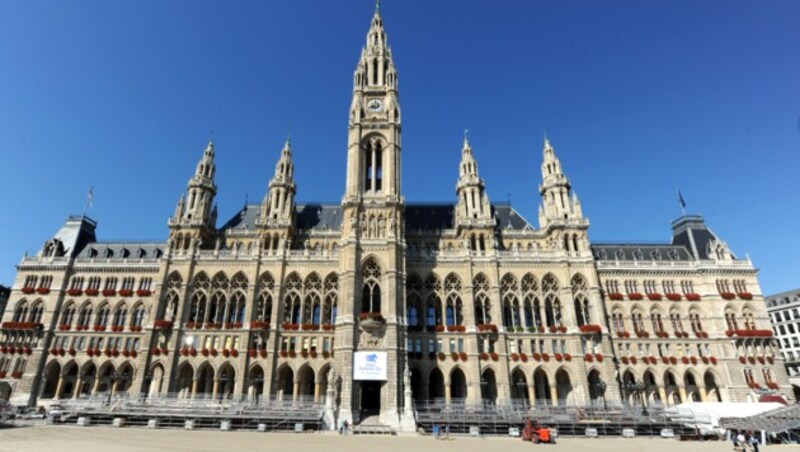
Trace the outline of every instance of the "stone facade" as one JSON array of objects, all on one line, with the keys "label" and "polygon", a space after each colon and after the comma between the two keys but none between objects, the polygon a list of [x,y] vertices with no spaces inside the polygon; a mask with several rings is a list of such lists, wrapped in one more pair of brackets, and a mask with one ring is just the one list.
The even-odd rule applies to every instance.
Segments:
[{"label": "stone facade", "polygon": [[[419,205],[405,202],[401,186],[401,117],[396,73],[380,13],[375,13],[355,72],[348,133],[346,188],[340,205],[296,205],[291,143],[285,143],[262,203],[246,206],[223,226],[217,227],[214,145],[209,142],[169,223],[169,239],[160,243],[122,243],[97,241],[94,220],[72,216],[35,256],[22,258],[2,323],[1,381],[13,402],[26,404],[112,392],[154,396],[311,398],[334,405],[340,418],[356,420],[376,413],[384,425],[408,426],[408,399],[504,403],[523,401],[560,405],[678,402],[693,400],[748,401],[768,390],[790,393],[780,354],[776,353],[753,264],[735,257],[699,216],[686,216],[673,223],[673,241],[659,245],[589,244],[587,220],[551,143],[544,140],[538,229],[507,205],[490,203],[471,145],[464,139],[454,205]],[[355,352],[387,354],[387,379],[376,382],[353,379]]]}]

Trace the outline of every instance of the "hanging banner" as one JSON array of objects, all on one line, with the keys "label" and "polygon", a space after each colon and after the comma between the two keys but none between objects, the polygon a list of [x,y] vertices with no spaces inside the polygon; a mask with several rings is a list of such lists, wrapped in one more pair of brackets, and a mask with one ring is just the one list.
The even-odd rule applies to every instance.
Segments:
[{"label": "hanging banner", "polygon": [[387,381],[387,352],[354,352],[353,377],[354,380]]}]

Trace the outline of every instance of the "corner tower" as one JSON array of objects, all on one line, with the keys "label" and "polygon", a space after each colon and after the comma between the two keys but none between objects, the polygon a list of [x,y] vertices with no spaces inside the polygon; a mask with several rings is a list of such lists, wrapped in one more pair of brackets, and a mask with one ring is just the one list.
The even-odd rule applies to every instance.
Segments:
[{"label": "corner tower", "polygon": [[214,144],[211,140],[205,149],[194,174],[187,183],[188,198],[182,194],[176,206],[174,216],[169,219],[171,247],[177,251],[188,250],[193,247],[213,246],[217,213],[214,203],[217,188],[215,182]]}]

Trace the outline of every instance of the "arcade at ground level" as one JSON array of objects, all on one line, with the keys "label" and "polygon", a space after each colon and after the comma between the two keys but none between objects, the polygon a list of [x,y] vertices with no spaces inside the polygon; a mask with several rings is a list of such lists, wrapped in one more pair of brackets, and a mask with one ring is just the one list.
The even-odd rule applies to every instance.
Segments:
[{"label": "arcade at ground level", "polygon": [[84,452],[88,450],[112,450],[116,452],[169,451],[189,451],[196,452],[225,450],[250,451],[319,450],[327,452],[365,452],[377,450],[384,452],[397,452],[434,450],[438,451],[479,452],[497,448],[510,452],[543,448],[567,452],[590,450],[604,452],[637,452],[646,449],[650,452],[674,452],[678,450],[697,452],[729,452],[730,444],[724,441],[686,442],[658,438],[602,439],[563,438],[555,446],[535,445],[512,438],[476,438],[460,437],[447,441],[437,441],[429,436],[349,436],[343,437],[333,433],[273,433],[202,431],[187,431],[175,429],[150,430],[137,428],[112,429],[107,427],[45,426],[19,424],[15,427],[0,427],[0,448],[8,451],[31,450],[58,450],[62,452]]}]

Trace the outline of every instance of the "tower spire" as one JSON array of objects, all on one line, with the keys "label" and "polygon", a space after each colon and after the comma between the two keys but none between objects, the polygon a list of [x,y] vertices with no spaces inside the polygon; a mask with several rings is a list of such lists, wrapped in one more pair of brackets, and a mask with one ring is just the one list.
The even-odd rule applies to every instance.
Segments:
[{"label": "tower spire", "polygon": [[456,187],[456,191],[458,198],[458,203],[456,211],[457,219],[460,224],[485,223],[491,221],[491,208],[487,194],[485,192],[484,181],[478,176],[478,166],[473,153],[467,134],[468,130],[465,129],[461,160],[459,166],[459,178]]},{"label": "tower spire", "polygon": [[276,165],[274,174],[269,183],[267,192],[262,203],[260,218],[262,223],[268,224],[273,223],[285,226],[291,224],[292,217],[294,212],[294,198],[296,191],[296,187],[293,177],[293,163],[290,139],[287,137]]},{"label": "tower spire", "polygon": [[539,210],[540,227],[544,228],[547,224],[558,221],[583,220],[581,207],[576,194],[572,192],[569,180],[563,171],[562,166],[549,139],[545,135],[543,145],[543,158],[541,169],[543,183],[538,187],[542,198],[542,204]]}]

